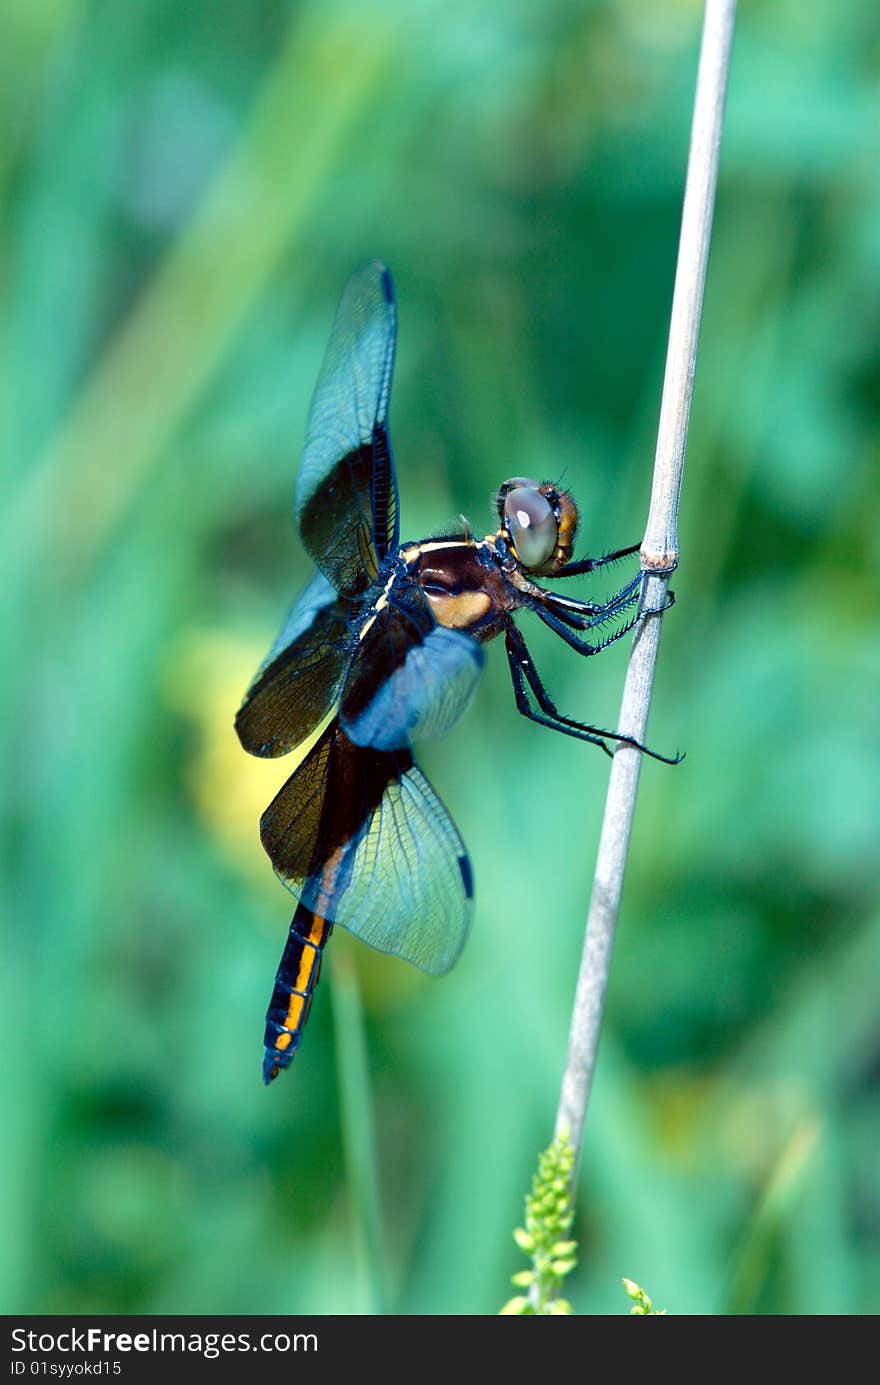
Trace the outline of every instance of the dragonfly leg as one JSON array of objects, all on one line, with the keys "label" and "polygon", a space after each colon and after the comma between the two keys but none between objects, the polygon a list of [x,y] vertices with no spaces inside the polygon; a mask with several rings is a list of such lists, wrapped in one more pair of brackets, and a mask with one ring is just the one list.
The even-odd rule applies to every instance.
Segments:
[{"label": "dragonfly leg", "polygon": [[593,643],[579,635],[576,630],[589,628],[586,623],[577,626],[573,629],[568,627],[575,624],[573,619],[564,620],[555,612],[539,601],[528,601],[523,604],[534,611],[544,623],[556,633],[572,648],[586,658],[599,653],[624,636],[637,624],[640,618],[638,613],[630,618],[618,629],[604,639]]},{"label": "dragonfly leg", "polygon": [[[599,568],[641,552],[641,545],[635,545],[612,552],[599,558],[587,558],[570,563],[559,570],[545,574],[549,578],[554,580],[591,572]],[[666,567],[657,567],[651,566],[641,570],[653,576],[669,576],[678,566],[677,561]]]},{"label": "dragonfly leg", "polygon": [[545,608],[550,610],[560,619],[573,628],[582,630],[596,627],[606,622],[637,601],[640,593],[642,573],[640,572],[604,604],[591,603],[549,592],[543,593]]},{"label": "dragonfly leg", "polygon": [[613,552],[598,558],[585,558],[568,564],[561,570],[546,574],[550,578],[557,579],[584,574],[618,561],[626,557],[639,553],[641,545],[637,544]]},{"label": "dragonfly leg", "polygon": [[661,615],[670,608],[675,605],[676,599],[673,591],[667,591],[663,604],[659,607],[645,608],[640,613],[642,617]]},{"label": "dragonfly leg", "polygon": [[580,654],[590,656],[599,653],[629,632],[644,618],[661,614],[675,603],[674,593],[669,592],[662,607],[638,611],[618,629],[604,639],[594,643],[580,637],[574,631],[587,630],[603,623],[627,609],[636,598],[635,594],[624,596],[624,590],[608,605],[603,614],[588,614],[585,609],[580,615],[571,606],[565,607],[565,615],[558,609],[554,598],[547,600],[523,594],[521,603],[531,609],[552,629]]},{"label": "dragonfly leg", "polygon": [[[521,714],[538,723],[567,735],[599,745],[608,755],[613,754],[604,741],[609,739],[628,745],[653,758],[667,764],[678,764],[683,756],[668,757],[653,751],[635,738],[622,733],[612,732],[584,724],[563,715],[559,712],[543,685],[523,637],[511,618],[506,622],[505,643],[517,706]],[[541,711],[536,712],[529,701],[526,684],[533,694]]]},{"label": "dragonfly leg", "polygon": [[[517,708],[521,714],[536,723],[597,745],[608,755],[613,754],[599,734],[593,734],[591,729],[576,723],[566,724],[566,719],[560,719],[553,704],[543,688],[521,635],[511,620],[507,626],[505,643]],[[526,688],[527,681],[544,713],[538,713],[531,705]]]}]

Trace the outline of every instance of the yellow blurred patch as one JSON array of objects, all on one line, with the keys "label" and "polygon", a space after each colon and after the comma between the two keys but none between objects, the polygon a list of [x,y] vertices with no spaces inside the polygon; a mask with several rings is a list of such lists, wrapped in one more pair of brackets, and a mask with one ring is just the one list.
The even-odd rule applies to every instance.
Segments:
[{"label": "yellow blurred patch", "polygon": [[708,1075],[683,1069],[655,1073],[646,1084],[646,1097],[658,1139],[669,1156],[677,1163],[693,1163],[697,1157],[697,1134],[705,1118],[706,1103],[712,1093],[712,1081]]},{"label": "yellow blurred patch", "polygon": [[[433,979],[408,962],[376,951],[368,947],[357,946],[352,949],[365,1007],[372,1014],[392,1014],[406,1009],[425,987],[430,987]],[[336,930],[330,945],[336,945],[337,935],[343,930]]]},{"label": "yellow blurred patch", "polygon": [[751,1081],[749,1085],[731,1091],[726,1102],[726,1111],[715,1132],[731,1163],[757,1184],[767,1182],[778,1165],[786,1172],[787,1167],[785,1152],[794,1140],[793,1149],[799,1149],[798,1131],[814,1129],[816,1116],[810,1091],[797,1076],[777,1075]]},{"label": "yellow blurred patch", "polygon": [[274,876],[259,839],[259,822],[262,812],[308,752],[323,727],[288,756],[276,760],[253,757],[242,749],[234,728],[234,719],[245,692],[271,643],[271,634],[261,641],[214,629],[193,629],[173,646],[161,681],[168,703],[191,722],[197,732],[194,752],[184,771],[184,778],[202,822],[230,855],[257,879],[274,888]]}]

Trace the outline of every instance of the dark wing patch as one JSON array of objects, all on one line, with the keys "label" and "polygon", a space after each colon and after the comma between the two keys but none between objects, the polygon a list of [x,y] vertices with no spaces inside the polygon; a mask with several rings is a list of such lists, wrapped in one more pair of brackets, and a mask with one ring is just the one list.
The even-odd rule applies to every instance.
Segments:
[{"label": "dark wing patch", "polygon": [[310,408],[306,443],[297,485],[295,513],[302,539],[319,568],[339,592],[349,597],[361,594],[375,577],[384,556],[397,548],[399,542],[397,489],[387,424],[387,416],[396,341],[396,307],[389,271],[376,260],[350,278],[338,308]]},{"label": "dark wing patch", "polygon": [[482,647],[468,634],[437,625],[423,592],[414,583],[397,583],[386,603],[367,615],[343,689],[340,711],[341,724],[347,735],[358,744],[388,751],[421,739],[433,739],[445,735],[464,712],[475,690],[483,664]]},{"label": "dark wing patch", "polygon": [[355,745],[334,720],[263,815],[260,835],[278,876],[306,907],[330,923],[341,924],[375,949],[403,957],[429,973],[440,974],[452,967],[467,937],[472,908],[470,867],[464,845],[448,813],[407,750],[385,751]]},{"label": "dark wing patch", "polygon": [[288,753],[317,727],[337,700],[348,659],[347,604],[321,573],[316,573],[287,616],[284,627],[251,685],[234,722],[241,744],[249,753],[263,757],[276,757]]}]

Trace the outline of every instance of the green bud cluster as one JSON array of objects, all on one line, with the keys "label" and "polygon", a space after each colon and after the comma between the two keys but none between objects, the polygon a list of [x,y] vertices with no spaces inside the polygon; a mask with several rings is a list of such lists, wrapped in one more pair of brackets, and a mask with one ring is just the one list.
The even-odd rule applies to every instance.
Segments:
[{"label": "green bud cluster", "polygon": [[654,1310],[649,1296],[632,1280],[623,1277],[622,1281],[628,1296],[634,1301],[634,1305],[630,1311],[631,1315],[666,1315],[666,1310]]},{"label": "green bud cluster", "polygon": [[567,1134],[557,1137],[540,1156],[531,1192],[526,1198],[525,1226],[517,1228],[513,1234],[516,1244],[531,1259],[531,1267],[512,1276],[513,1284],[527,1291],[509,1300],[500,1311],[505,1315],[566,1315],[572,1312],[570,1303],[560,1296],[563,1279],[575,1268],[577,1245],[569,1236],[574,1216],[570,1188],[575,1153]]}]

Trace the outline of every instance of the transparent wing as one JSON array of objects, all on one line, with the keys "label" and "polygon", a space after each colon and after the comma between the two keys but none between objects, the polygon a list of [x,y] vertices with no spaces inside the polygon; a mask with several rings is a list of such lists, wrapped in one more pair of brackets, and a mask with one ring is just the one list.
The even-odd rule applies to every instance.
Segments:
[{"label": "transparent wing", "polygon": [[300,534],[315,563],[337,590],[347,596],[359,595],[375,576],[385,555],[398,547],[398,496],[387,425],[388,406],[396,340],[396,308],[389,270],[376,260],[352,276],[345,288],[338,308],[310,408],[306,442],[296,490],[295,512]]},{"label": "transparent wing", "polygon": [[397,583],[384,606],[371,612],[365,621],[343,689],[339,718],[345,733],[358,744],[386,750],[402,747],[415,740],[439,738],[448,732],[463,713],[474,693],[483,665],[483,649],[470,635],[437,625],[424,594],[414,583]]},{"label": "transparent wing", "polygon": [[334,720],[263,815],[260,836],[280,879],[318,917],[343,926],[376,949],[402,957],[431,974],[442,974],[454,964],[466,939],[472,911],[472,876],[468,855],[450,816],[407,750],[382,751],[353,744]]},{"label": "transparent wing", "polygon": [[320,571],[313,578],[290,610],[280,634],[250,686],[234,723],[242,745],[249,753],[262,757],[276,757],[287,753],[308,736],[323,719],[337,699],[348,660],[347,604]]}]

